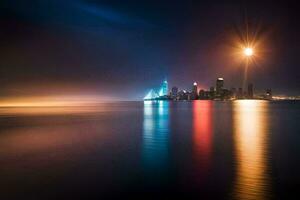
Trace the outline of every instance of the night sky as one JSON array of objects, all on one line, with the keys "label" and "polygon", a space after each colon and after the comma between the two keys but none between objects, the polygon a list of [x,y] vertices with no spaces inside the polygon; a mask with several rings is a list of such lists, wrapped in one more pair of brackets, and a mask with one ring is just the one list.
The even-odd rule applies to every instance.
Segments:
[{"label": "night sky", "polygon": [[167,78],[171,86],[175,85],[184,89],[190,89],[194,81],[198,82],[201,88],[207,88],[215,83],[215,78],[224,77],[226,88],[242,86],[243,63],[234,58],[235,45],[245,34],[248,23],[249,37],[259,41],[258,58],[251,66],[249,72],[249,79],[259,91],[270,87],[275,94],[299,95],[300,89],[299,73],[300,55],[299,25],[300,13],[298,7],[294,4],[284,1],[280,3],[256,1],[247,1],[220,3],[212,1],[161,1],[121,0],[117,1],[109,0],[105,1],[95,0],[18,0],[6,0],[0,2],[0,36],[1,40],[0,51],[0,97],[16,97],[38,95],[98,95],[107,99],[141,99],[150,88],[159,86],[163,79]]}]

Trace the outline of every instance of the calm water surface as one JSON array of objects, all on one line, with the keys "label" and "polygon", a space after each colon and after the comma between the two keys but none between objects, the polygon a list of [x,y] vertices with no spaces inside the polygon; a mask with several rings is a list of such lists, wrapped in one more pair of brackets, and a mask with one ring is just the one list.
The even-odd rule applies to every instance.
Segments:
[{"label": "calm water surface", "polygon": [[0,199],[77,199],[138,197],[142,199],[155,199],[177,197],[189,199],[195,198],[214,199],[286,199],[290,194],[298,195],[300,180],[300,102],[274,102],[249,100],[230,102],[197,101],[189,102],[130,102],[108,103],[87,107],[17,108],[0,108]]}]

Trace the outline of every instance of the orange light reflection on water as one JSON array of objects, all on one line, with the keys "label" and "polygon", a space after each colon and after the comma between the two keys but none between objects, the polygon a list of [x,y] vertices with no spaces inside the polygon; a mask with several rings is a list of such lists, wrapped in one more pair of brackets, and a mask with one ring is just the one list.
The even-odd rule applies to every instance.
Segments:
[{"label": "orange light reflection on water", "polygon": [[269,191],[267,159],[267,149],[268,141],[267,143],[268,120],[268,102],[266,101],[248,100],[234,101],[234,136],[236,160],[237,164],[236,180],[234,186],[234,197],[237,199],[266,199]]},{"label": "orange light reflection on water", "polygon": [[101,101],[101,98],[92,96],[64,96],[60,97],[34,97],[20,98],[0,99],[0,116],[7,115],[28,115],[45,114],[49,115],[54,114],[66,114],[75,113],[92,112],[107,111],[108,109],[106,102]]}]

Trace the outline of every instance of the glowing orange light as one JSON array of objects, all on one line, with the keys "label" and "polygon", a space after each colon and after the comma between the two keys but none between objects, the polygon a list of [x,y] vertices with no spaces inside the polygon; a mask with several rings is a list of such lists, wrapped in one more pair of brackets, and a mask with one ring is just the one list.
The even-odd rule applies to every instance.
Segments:
[{"label": "glowing orange light", "polygon": [[254,53],[253,49],[249,47],[248,47],[244,49],[244,53],[247,57],[251,57]]},{"label": "glowing orange light", "polygon": [[245,32],[245,30],[241,35],[237,34],[232,36],[231,49],[229,50],[232,60],[235,64],[237,66],[244,66],[246,62],[247,63],[252,65],[250,66],[258,66],[265,62],[266,57],[266,53],[270,50],[267,50],[266,38],[265,34],[259,34],[257,33],[261,30],[254,28],[253,32],[249,30]]}]

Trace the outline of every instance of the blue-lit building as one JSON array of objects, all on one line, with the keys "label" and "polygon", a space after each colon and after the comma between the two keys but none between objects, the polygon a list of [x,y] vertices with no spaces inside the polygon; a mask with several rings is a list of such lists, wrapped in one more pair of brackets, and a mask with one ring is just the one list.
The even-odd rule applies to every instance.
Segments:
[{"label": "blue-lit building", "polygon": [[169,95],[168,94],[168,84],[167,80],[165,80],[162,85],[159,91],[159,96],[161,97]]},{"label": "blue-lit building", "polygon": [[168,97],[168,93],[169,89],[168,88],[168,83],[167,80],[163,81],[162,85],[159,89],[157,93],[156,90],[152,89],[150,90],[144,98],[144,100],[148,100],[163,99],[167,99]]},{"label": "blue-lit building", "polygon": [[144,100],[150,100],[158,98],[160,96],[152,89],[151,89],[144,98]]}]

